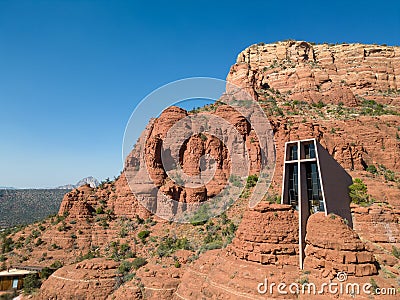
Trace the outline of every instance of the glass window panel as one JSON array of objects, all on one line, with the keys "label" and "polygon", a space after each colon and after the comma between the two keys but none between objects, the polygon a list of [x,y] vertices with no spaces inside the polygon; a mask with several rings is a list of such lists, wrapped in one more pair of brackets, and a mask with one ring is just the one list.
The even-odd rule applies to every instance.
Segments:
[{"label": "glass window panel", "polygon": [[289,160],[297,160],[298,158],[298,154],[297,156],[298,150],[298,149],[297,145],[290,145],[289,148]]},{"label": "glass window panel", "polygon": [[307,187],[307,191],[310,211],[313,213],[319,211],[324,211],[325,209],[323,203],[322,195],[319,176],[316,162],[308,162],[310,163],[306,163],[306,169]]},{"label": "glass window panel", "polygon": [[305,144],[304,147],[305,153],[305,157],[306,159],[315,158],[315,147],[313,143],[309,143],[311,144]]},{"label": "glass window panel", "polygon": [[289,201],[292,206],[297,209],[298,207],[298,168],[297,164],[293,164],[289,165]]}]

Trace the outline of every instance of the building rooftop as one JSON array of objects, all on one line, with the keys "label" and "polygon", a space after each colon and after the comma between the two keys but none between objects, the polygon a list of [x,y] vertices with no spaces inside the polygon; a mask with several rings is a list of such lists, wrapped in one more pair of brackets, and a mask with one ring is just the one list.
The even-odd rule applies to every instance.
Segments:
[{"label": "building rooftop", "polygon": [[38,273],[36,271],[24,270],[18,269],[12,268],[14,269],[11,269],[3,271],[0,272],[0,277],[11,276],[22,276],[32,274]]}]

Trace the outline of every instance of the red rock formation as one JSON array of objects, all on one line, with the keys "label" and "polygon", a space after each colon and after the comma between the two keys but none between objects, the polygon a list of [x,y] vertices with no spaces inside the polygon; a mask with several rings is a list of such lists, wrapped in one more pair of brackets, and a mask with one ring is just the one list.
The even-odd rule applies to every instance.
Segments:
[{"label": "red rock formation", "polygon": [[377,268],[375,264],[375,259],[372,252],[367,250],[365,244],[361,241],[356,232],[346,225],[343,219],[335,215],[331,215],[327,216],[323,213],[316,213],[309,217],[307,225],[305,256],[304,265],[306,269],[322,270],[327,277],[330,273],[335,275],[339,272],[345,272],[350,275],[361,276],[369,276],[377,273]]},{"label": "red rock formation", "polygon": [[111,260],[108,260],[101,258],[88,260],[72,265],[66,266],[58,270],[49,277],[41,287],[39,295],[34,298],[43,300],[54,299],[106,299],[112,292],[116,283],[116,274],[118,263]]},{"label": "red rock formation", "polygon": [[[296,282],[301,275],[297,267],[288,265],[278,268],[274,265],[263,266],[258,263],[246,261],[239,259],[234,256],[226,256],[223,252],[216,250],[212,250],[205,253],[193,264],[189,268],[184,274],[180,284],[172,299],[200,299],[204,298],[227,299],[266,299],[278,297],[277,293],[272,294],[262,295],[257,292],[257,288],[258,284],[268,277],[269,282]],[[285,295],[284,299],[295,299],[295,297],[290,295]]]},{"label": "red rock formation", "polygon": [[[351,44],[344,44],[332,46],[326,44],[320,45],[312,45],[306,42],[294,41],[271,44],[255,45],[250,46],[239,54],[235,65],[233,65],[228,76],[228,81],[247,88],[257,95],[259,90],[269,87],[284,93],[290,92],[290,99],[314,102],[323,101],[327,103],[337,103],[341,102],[349,106],[355,106],[357,101],[354,95],[364,95],[375,94],[379,91],[395,90],[399,89],[400,59],[400,51],[398,47],[393,47],[373,45]],[[390,97],[374,96],[375,99],[386,103],[399,103],[399,95],[394,95]]]},{"label": "red rock formation", "polygon": [[271,204],[262,202],[254,208],[245,212],[241,223],[236,233],[236,237],[228,248],[228,252],[241,259],[256,262],[263,264],[284,265],[288,264],[297,266],[299,265],[298,248],[298,214],[288,205]]},{"label": "red rock formation", "polygon": [[64,197],[59,210],[59,215],[67,215],[71,218],[85,218],[92,215],[101,204],[104,203],[105,210],[110,209],[115,215],[119,216],[134,217],[137,215],[146,218],[150,215],[148,211],[139,204],[136,200],[126,180],[126,176],[123,172],[120,177],[114,182],[106,183],[100,188],[94,189],[87,185],[78,188],[66,194]]},{"label": "red rock formation", "polygon": [[[238,59],[228,76],[228,80],[255,93],[260,100],[264,99],[264,91],[273,92],[279,101],[306,100],[317,102],[321,100],[326,103],[337,104],[341,102],[346,106],[357,106],[356,95],[394,106],[400,102],[398,92],[383,92],[388,90],[392,91],[397,89],[396,76],[399,72],[399,50],[395,47],[387,47],[355,44],[331,46],[325,45],[314,45],[304,42],[283,42],[269,45],[253,45],[238,55]],[[277,165],[273,186],[275,193],[279,193],[283,147],[285,142],[294,139],[315,137],[343,167],[350,171],[362,171],[370,164],[379,163],[394,171],[400,172],[399,142],[396,137],[397,129],[400,125],[398,116],[369,116],[340,120],[330,118],[311,120],[306,116],[270,117],[275,134]],[[226,148],[216,139],[208,136],[206,141],[201,140],[199,136],[193,136],[183,146],[181,156],[182,169],[189,175],[199,174],[199,158],[205,154],[211,155],[217,162],[217,169],[213,180],[208,183],[205,188],[183,188],[169,179],[161,163],[160,146],[169,129],[178,121],[188,116],[188,112],[176,107],[172,107],[165,110],[160,116],[148,125],[145,136],[146,140],[145,159],[138,156],[138,149],[134,149],[127,159],[125,173],[129,173],[129,169],[138,167],[138,163],[141,159],[145,161],[152,181],[163,193],[182,202],[199,202],[218,194],[225,183],[231,166]],[[244,137],[250,155],[251,173],[258,173],[260,165],[260,148],[251,128],[244,118],[227,106],[219,106],[214,113],[233,124]],[[115,213],[133,216],[138,213],[145,214],[136,203],[122,177],[116,184],[121,190],[111,195],[96,195],[91,198],[117,198],[113,205]],[[72,208],[71,204],[62,203],[61,213]],[[396,193],[389,196],[389,203],[397,204]],[[74,196],[69,195],[67,201],[74,201]],[[91,199],[85,199],[90,206]],[[378,74],[373,68],[378,67]]]},{"label": "red rock formation", "polygon": [[119,299],[172,299],[173,296],[180,282],[183,270],[174,267],[164,268],[160,265],[148,264],[145,268],[141,268],[135,272],[135,276],[133,280],[127,282],[120,287],[113,293],[109,296],[108,300]]},{"label": "red rock formation", "polygon": [[393,255],[393,247],[400,249],[400,227],[399,223],[400,219],[400,210],[385,206],[373,205],[369,207],[360,207],[353,204],[352,213],[353,211],[354,228],[355,230],[366,244],[368,249],[373,252],[378,262],[392,273],[400,276],[400,270],[395,266],[399,264],[400,260]]}]

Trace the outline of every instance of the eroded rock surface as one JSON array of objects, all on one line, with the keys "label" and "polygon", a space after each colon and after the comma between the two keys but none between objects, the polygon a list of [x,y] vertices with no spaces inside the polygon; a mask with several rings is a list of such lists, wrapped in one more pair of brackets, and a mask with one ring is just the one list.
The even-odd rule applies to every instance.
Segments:
[{"label": "eroded rock surface", "polygon": [[322,270],[325,275],[331,274],[335,275],[339,272],[345,272],[349,275],[362,276],[368,276],[377,274],[377,265],[373,253],[367,249],[365,243],[361,241],[357,233],[348,226],[341,217],[333,215],[325,216],[325,213],[317,213],[310,216],[308,220],[307,226],[305,256],[304,264],[305,268],[310,269]]},{"label": "eroded rock surface", "polygon": [[64,267],[58,270],[49,277],[42,286],[39,295],[35,298],[44,300],[55,299],[99,299],[107,299],[108,295],[112,293],[116,284],[117,268],[119,264],[111,260],[107,260],[103,258],[98,258],[96,259],[88,260],[75,264]]},{"label": "eroded rock surface", "polygon": [[243,219],[236,233],[236,237],[228,248],[228,252],[238,258],[263,264],[282,265],[291,265],[298,266],[298,240],[298,213],[292,209],[290,205],[271,204],[263,202],[253,209],[249,210],[244,213]]}]

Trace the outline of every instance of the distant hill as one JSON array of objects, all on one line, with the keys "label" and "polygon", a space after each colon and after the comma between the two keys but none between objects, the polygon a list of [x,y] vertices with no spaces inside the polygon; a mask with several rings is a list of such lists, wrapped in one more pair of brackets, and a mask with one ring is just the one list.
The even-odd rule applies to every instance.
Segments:
[{"label": "distant hill", "polygon": [[0,186],[0,190],[6,189],[11,190],[17,189],[14,187],[12,187]]},{"label": "distant hill", "polygon": [[0,189],[0,228],[8,227],[23,224],[28,224],[36,221],[58,212],[59,207],[63,197],[69,190],[51,189]]},{"label": "distant hill", "polygon": [[89,176],[79,181],[75,184],[69,184],[57,187],[55,188],[58,189],[73,189],[79,187],[83,185],[88,184],[93,188],[97,187],[99,184],[98,180],[95,178],[91,176]]}]

